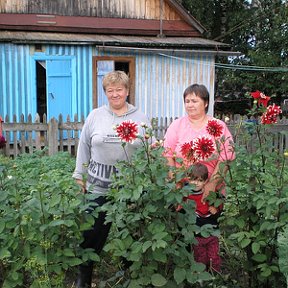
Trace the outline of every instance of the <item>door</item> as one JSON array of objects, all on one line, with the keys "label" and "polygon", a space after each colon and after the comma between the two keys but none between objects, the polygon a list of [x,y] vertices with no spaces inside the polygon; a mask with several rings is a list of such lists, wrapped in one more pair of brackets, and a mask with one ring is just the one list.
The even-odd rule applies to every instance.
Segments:
[{"label": "door", "polygon": [[61,60],[51,59],[46,61],[47,93],[46,91],[47,99],[47,118],[50,119],[54,116],[57,120],[60,113],[62,114],[64,123],[68,115],[71,115],[72,109],[72,77],[71,60]]}]

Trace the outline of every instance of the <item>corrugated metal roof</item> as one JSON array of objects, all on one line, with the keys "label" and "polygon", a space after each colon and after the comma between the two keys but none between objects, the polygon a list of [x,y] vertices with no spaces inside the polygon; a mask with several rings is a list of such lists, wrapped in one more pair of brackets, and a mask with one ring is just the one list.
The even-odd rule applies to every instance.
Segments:
[{"label": "corrugated metal roof", "polygon": [[1,31],[0,36],[0,41],[3,42],[36,43],[44,43],[63,44],[67,43],[72,44],[94,44],[107,46],[142,47],[167,48],[180,48],[184,49],[197,48],[209,48],[215,50],[230,50],[230,45],[215,41],[196,37],[164,37],[134,36],[110,35],[83,34],[69,33],[58,33],[36,32],[10,31]]}]

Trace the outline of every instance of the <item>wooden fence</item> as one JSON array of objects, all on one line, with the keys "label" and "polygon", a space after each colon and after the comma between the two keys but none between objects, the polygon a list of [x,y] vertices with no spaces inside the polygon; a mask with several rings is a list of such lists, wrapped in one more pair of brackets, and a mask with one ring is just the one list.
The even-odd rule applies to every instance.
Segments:
[{"label": "wooden fence", "polygon": [[[73,120],[68,116],[64,123],[63,118],[60,114],[57,121],[54,117],[48,123],[44,114],[42,121],[37,113],[33,122],[32,120],[32,116],[29,114],[26,121],[23,114],[18,122],[16,116],[14,116],[11,122],[7,115],[3,123],[3,135],[7,141],[6,145],[0,152],[5,155],[15,157],[20,154],[25,153],[33,153],[34,149],[38,150],[47,149],[47,154],[52,155],[60,151],[68,151],[70,154],[75,155],[77,151],[79,141],[80,133],[84,123],[84,118],[79,119],[77,115],[75,115]],[[278,123],[274,125],[270,128],[274,134],[273,145],[274,146],[281,151],[288,149],[288,118],[283,118],[278,120]],[[167,128],[173,120],[172,118],[163,117],[152,119],[152,123],[155,133],[156,139],[163,139]],[[226,122],[232,134],[235,136],[236,131],[240,121],[247,121],[248,117],[241,117],[238,115],[234,115]],[[241,134],[239,134],[235,140],[239,143],[241,143]],[[279,133],[282,131],[287,131],[287,134]],[[224,116],[221,116],[222,120],[226,120]]]}]

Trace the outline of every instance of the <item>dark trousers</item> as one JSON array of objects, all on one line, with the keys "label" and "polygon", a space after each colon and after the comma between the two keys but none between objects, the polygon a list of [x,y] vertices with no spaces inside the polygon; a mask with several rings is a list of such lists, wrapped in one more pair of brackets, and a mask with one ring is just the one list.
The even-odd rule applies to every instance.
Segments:
[{"label": "dark trousers", "polygon": [[[99,212],[98,216],[95,220],[95,222],[92,229],[84,231],[83,235],[84,239],[80,246],[83,248],[90,248],[94,249],[97,254],[100,254],[105,244],[111,227],[111,223],[104,224],[106,216],[105,212]],[[80,265],[79,266],[79,273],[77,283],[77,288],[91,287],[93,268],[93,261],[89,261]],[[100,196],[93,200],[97,206],[101,206],[108,201],[104,196]],[[90,213],[93,211],[91,210],[87,212]]]},{"label": "dark trousers", "polygon": [[[108,236],[110,230],[111,224],[112,223],[104,224],[106,216],[107,215],[103,212],[99,212],[98,216],[95,220],[94,225],[92,229],[84,231],[83,235],[84,239],[84,240],[81,244],[82,249],[83,248],[93,248],[97,254],[100,254],[104,246]],[[107,200],[104,196],[100,196],[93,200],[97,206],[101,206],[107,202]]]}]

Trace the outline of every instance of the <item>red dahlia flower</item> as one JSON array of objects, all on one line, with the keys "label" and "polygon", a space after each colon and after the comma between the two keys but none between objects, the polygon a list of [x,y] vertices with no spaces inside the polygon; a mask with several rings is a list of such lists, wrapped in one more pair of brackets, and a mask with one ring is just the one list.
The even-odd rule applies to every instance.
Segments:
[{"label": "red dahlia flower", "polygon": [[116,130],[118,137],[120,137],[122,141],[133,143],[136,138],[137,138],[138,132],[138,126],[136,123],[129,120],[127,121],[123,121],[121,124],[117,125]]},{"label": "red dahlia flower", "polygon": [[272,124],[277,123],[277,116],[282,112],[281,108],[273,103],[273,105],[269,105],[267,108],[266,113],[265,111],[261,117],[261,123],[264,124]]},{"label": "red dahlia flower", "polygon": [[217,138],[221,136],[223,131],[223,127],[218,120],[214,119],[213,120],[209,120],[207,126],[207,128],[206,129],[209,134],[214,137]]},{"label": "red dahlia flower", "polygon": [[182,145],[181,148],[181,153],[186,160],[193,163],[194,162],[198,159],[195,158],[195,152],[193,148],[193,141],[192,141],[188,143],[187,142]]},{"label": "red dahlia flower", "polygon": [[203,137],[196,138],[193,142],[193,148],[195,152],[196,156],[199,160],[204,160],[212,156],[212,155],[215,151],[215,145],[213,141],[210,137],[202,136]]},{"label": "red dahlia flower", "polygon": [[268,103],[270,99],[270,97],[265,95],[265,94],[261,92],[258,90],[254,92],[252,92],[250,93],[253,98],[257,100],[259,105],[263,104],[264,107],[267,107]]}]

